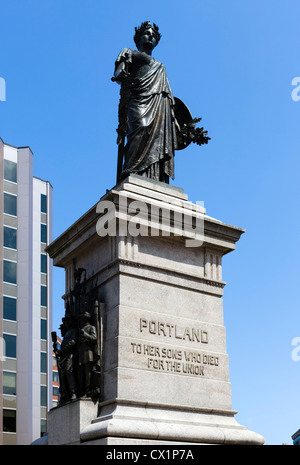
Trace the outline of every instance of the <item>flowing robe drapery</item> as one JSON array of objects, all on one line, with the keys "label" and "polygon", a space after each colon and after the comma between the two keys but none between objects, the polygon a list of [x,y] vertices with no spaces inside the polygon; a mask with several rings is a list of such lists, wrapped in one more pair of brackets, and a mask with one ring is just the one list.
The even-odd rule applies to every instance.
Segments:
[{"label": "flowing robe drapery", "polygon": [[[137,173],[161,181],[168,182],[168,177],[174,178],[174,151],[177,147],[174,112],[174,100],[165,69],[164,65],[147,54],[129,49],[123,49],[116,60],[116,65],[115,80],[121,84],[121,100],[120,104],[122,108],[122,97],[125,101],[126,109],[125,113],[126,121],[126,136],[127,142],[124,149],[124,162],[122,172],[122,178],[131,173]],[[139,65],[146,72],[139,72]],[[121,127],[125,121],[119,121]]]}]

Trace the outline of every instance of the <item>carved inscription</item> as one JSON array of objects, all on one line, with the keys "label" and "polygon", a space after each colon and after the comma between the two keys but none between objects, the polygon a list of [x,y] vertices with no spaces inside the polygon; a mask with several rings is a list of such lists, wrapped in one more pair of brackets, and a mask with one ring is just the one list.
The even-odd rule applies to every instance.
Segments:
[{"label": "carved inscription", "polygon": [[160,336],[167,337],[184,340],[192,341],[207,344],[208,342],[208,335],[207,331],[202,330],[198,328],[188,327],[180,328],[176,325],[171,324],[154,320],[140,319],[140,332],[147,332],[150,334],[156,334]]},{"label": "carved inscription", "polygon": [[[131,341],[131,352],[145,361],[145,368],[152,370],[169,373],[177,373],[193,376],[201,377],[205,376],[206,367],[219,367],[219,357],[215,355],[207,353],[207,351],[189,350],[182,348],[174,348],[161,345],[154,345],[146,343],[141,343],[137,341]],[[203,344],[205,349],[209,339],[208,332],[200,328],[186,327],[180,327],[174,324],[153,320],[149,320],[141,318],[139,324],[140,333],[146,333],[159,336],[165,341],[169,343],[169,337],[174,342],[178,340]]]}]

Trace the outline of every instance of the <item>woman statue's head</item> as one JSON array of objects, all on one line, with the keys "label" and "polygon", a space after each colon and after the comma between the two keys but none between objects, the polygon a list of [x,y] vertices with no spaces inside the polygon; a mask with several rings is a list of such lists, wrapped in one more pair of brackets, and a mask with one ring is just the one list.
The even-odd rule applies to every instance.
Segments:
[{"label": "woman statue's head", "polygon": [[136,45],[138,50],[141,48],[148,47],[150,48],[152,43],[152,49],[157,45],[160,40],[161,36],[158,26],[154,22],[152,26],[151,21],[147,21],[142,23],[140,27],[135,27],[134,41]]}]

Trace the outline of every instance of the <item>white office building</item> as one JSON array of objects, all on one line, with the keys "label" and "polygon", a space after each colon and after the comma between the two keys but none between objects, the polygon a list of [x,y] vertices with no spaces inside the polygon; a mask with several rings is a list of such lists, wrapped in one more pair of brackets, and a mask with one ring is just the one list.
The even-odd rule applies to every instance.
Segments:
[{"label": "white office building", "polygon": [[29,147],[14,147],[5,143],[0,139],[0,305],[0,336],[1,340],[0,359],[0,406],[1,410],[0,429],[0,445],[12,444],[25,445],[40,437],[46,430],[47,411],[52,407],[52,344],[50,335],[52,324],[52,264],[44,248],[52,241],[52,187],[50,183],[33,176],[33,155]]}]

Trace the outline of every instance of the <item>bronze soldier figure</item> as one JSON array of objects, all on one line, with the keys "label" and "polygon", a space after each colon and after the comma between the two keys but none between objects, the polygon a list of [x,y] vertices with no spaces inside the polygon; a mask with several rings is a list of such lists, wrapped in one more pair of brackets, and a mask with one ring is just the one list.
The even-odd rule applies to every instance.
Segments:
[{"label": "bronze soldier figure", "polygon": [[60,380],[60,386],[61,396],[60,403],[63,403],[69,400],[75,400],[77,397],[77,390],[75,376],[75,358],[77,339],[77,333],[76,322],[72,315],[66,312],[66,314],[62,321],[61,329],[63,338],[60,349],[54,348],[55,353],[57,357]]},{"label": "bronze soldier figure", "polygon": [[85,311],[79,315],[79,322],[80,326],[79,335],[78,358],[78,376],[79,390],[80,396],[87,396],[91,395],[92,385],[91,386],[92,376],[92,370],[94,362],[94,347],[97,341],[97,335],[96,328],[90,323],[91,317],[90,312]]}]

